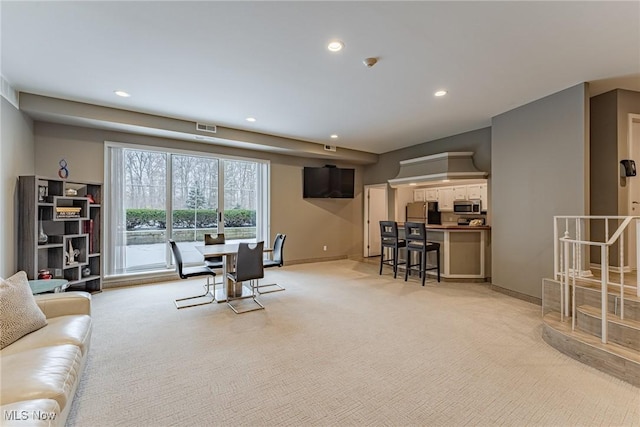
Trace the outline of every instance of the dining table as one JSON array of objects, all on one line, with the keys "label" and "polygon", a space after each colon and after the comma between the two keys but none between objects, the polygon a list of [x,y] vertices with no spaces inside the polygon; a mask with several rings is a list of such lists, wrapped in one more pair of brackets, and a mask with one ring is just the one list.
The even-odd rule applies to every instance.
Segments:
[{"label": "dining table", "polygon": [[[228,297],[237,298],[250,297],[254,293],[242,285],[242,282],[235,282],[228,278],[227,272],[234,271],[235,260],[237,255],[240,242],[208,245],[195,245],[196,249],[206,258],[223,257],[223,284],[222,289],[214,289],[215,300],[219,303],[226,302]],[[265,248],[262,250],[266,253],[272,252],[273,248]],[[247,242],[250,244],[256,242]]]}]

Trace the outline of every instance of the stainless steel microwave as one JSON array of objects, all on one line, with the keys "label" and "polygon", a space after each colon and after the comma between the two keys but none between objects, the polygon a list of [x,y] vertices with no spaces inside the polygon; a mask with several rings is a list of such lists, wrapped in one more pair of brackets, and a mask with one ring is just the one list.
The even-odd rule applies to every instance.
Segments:
[{"label": "stainless steel microwave", "polygon": [[481,200],[458,200],[453,202],[453,209],[454,213],[461,214],[480,214],[482,210]]}]

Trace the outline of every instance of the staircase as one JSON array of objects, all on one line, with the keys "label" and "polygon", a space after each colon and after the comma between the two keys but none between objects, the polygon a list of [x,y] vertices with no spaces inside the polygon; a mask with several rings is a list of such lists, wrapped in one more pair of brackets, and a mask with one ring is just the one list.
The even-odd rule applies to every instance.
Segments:
[{"label": "staircase", "polygon": [[[556,349],[586,364],[640,387],[640,293],[637,275],[630,272],[625,262],[625,238],[629,238],[630,224],[637,222],[639,217],[556,217],[555,279],[543,279],[542,287],[543,317],[543,339]],[[581,237],[588,234],[593,221],[605,221],[604,234],[600,242]],[[600,247],[599,265],[590,264],[589,257],[594,255],[592,247]],[[612,246],[616,251],[616,257],[610,257]],[[609,234],[609,228],[616,230]],[[612,267],[612,260],[618,263]]]}]

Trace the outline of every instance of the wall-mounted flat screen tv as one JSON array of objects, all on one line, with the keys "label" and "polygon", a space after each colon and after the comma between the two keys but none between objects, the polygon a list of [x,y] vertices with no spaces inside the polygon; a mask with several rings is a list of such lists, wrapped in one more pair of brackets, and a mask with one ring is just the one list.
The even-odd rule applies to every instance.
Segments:
[{"label": "wall-mounted flat screen tv", "polygon": [[354,187],[355,169],[331,167],[304,167],[303,178],[303,198],[354,198]]}]

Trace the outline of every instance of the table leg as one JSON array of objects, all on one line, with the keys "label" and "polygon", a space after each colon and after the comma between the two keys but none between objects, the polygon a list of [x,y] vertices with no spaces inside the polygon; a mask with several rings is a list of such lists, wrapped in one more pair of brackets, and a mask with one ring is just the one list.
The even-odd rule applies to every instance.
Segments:
[{"label": "table leg", "polygon": [[242,297],[244,292],[244,288],[241,283],[237,283],[227,278],[227,273],[234,269],[235,256],[231,254],[228,255],[223,255],[223,272],[222,289],[218,289],[215,294],[217,302],[220,303],[227,302],[228,296],[234,297],[235,298]]},{"label": "table leg", "polygon": [[[225,275],[227,292],[227,296],[235,298],[242,297],[243,291],[243,287],[241,282],[235,282],[232,280],[228,279],[226,273]],[[225,264],[227,271],[229,271],[234,268],[235,256],[227,256],[227,260]]]},{"label": "table leg", "polygon": [[229,285],[229,280],[227,277],[227,273],[231,270],[232,266],[232,257],[227,255],[223,255],[223,273],[222,271],[223,276],[222,285],[221,289],[216,290],[215,295],[218,303],[222,303],[227,302],[227,298]]}]

